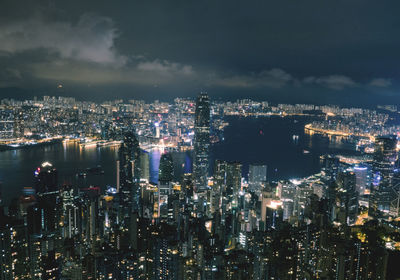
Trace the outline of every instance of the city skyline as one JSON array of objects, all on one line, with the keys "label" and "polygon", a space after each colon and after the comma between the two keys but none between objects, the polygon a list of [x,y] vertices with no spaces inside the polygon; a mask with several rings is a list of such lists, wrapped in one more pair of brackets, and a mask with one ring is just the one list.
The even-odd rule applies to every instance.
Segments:
[{"label": "city skyline", "polygon": [[103,280],[107,279],[136,280],[370,280],[399,280],[400,274],[400,82],[398,65],[400,61],[400,2],[396,0],[298,1],[174,0],[122,1],[0,0],[0,280]]},{"label": "city skyline", "polygon": [[[78,100],[74,98],[49,96],[21,101],[10,99],[0,99],[0,179],[5,181],[1,186],[0,212],[0,276],[6,280],[15,278],[36,279],[194,279],[309,279],[318,278],[357,279],[392,279],[400,273],[394,264],[399,258],[398,218],[400,211],[400,177],[398,109],[396,105],[378,105],[373,109],[307,104],[275,104],[248,98],[229,102],[215,102],[203,91],[195,98],[175,98],[173,102],[133,100],[116,100],[98,103]],[[281,174],[279,168],[287,169],[286,177]]]}]

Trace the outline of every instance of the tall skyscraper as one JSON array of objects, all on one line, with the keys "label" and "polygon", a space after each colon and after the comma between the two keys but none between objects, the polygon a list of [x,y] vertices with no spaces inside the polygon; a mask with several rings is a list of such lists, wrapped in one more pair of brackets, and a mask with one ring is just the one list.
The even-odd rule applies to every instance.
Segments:
[{"label": "tall skyscraper", "polygon": [[229,195],[232,194],[234,198],[236,198],[238,193],[241,189],[241,181],[242,165],[238,162],[228,162],[227,164],[227,168],[226,181],[227,191]]},{"label": "tall skyscraper", "polygon": [[371,193],[369,209],[370,215],[376,216],[381,214],[388,215],[390,211],[390,205],[397,197],[393,190],[393,179],[395,163],[397,159],[397,154],[396,150],[397,140],[395,136],[384,136],[375,138],[375,149],[373,161],[373,187]]},{"label": "tall skyscraper", "polygon": [[350,225],[354,224],[356,220],[358,212],[358,192],[356,188],[356,176],[354,172],[342,172],[338,174],[336,182],[337,186],[336,191],[337,193],[336,206],[340,205],[338,211],[341,211],[343,213],[339,213],[337,219],[341,222]]},{"label": "tall skyscraper", "polygon": [[161,123],[157,122],[153,125],[155,126],[155,132],[156,130],[155,135],[156,138],[160,138],[160,124]]},{"label": "tall skyscraper", "polygon": [[373,168],[375,173],[379,173],[381,180],[391,184],[391,179],[393,178],[394,168],[395,163],[397,159],[397,154],[396,150],[397,140],[395,136],[387,136],[383,137],[377,137],[375,140],[375,149],[373,161]]},{"label": "tall skyscraper", "polygon": [[226,214],[226,207],[228,200],[226,189],[227,162],[220,160],[216,160],[214,166],[214,182],[211,193],[211,205],[210,209],[211,215],[220,210],[221,220],[221,224],[225,224]]},{"label": "tall skyscraper", "polygon": [[127,202],[132,205],[132,211],[135,212],[139,211],[140,199],[140,192],[139,188],[140,176],[140,158],[141,152],[138,140],[136,136],[132,131],[129,131],[124,134],[124,139],[119,151],[119,161],[120,165],[119,169],[120,173],[120,191],[122,192],[122,196],[123,201]]},{"label": "tall skyscraper", "polygon": [[329,179],[333,181],[336,180],[336,177],[339,171],[339,159],[335,156],[328,155],[324,157],[324,165],[323,169]]},{"label": "tall skyscraper", "polygon": [[140,158],[141,180],[144,180],[148,182],[150,178],[150,172],[149,153],[145,151],[142,151]]},{"label": "tall skyscraper", "polygon": [[13,133],[15,138],[19,138],[24,136],[24,116],[22,110],[15,110],[14,113],[14,122]]},{"label": "tall skyscraper", "polygon": [[6,279],[4,280],[12,279],[12,272],[11,253],[11,249],[10,230],[6,227],[0,225],[0,279]]},{"label": "tall skyscraper", "polygon": [[[171,194],[172,185],[171,183],[173,180],[174,169],[172,156],[170,153],[166,153],[161,156],[160,160],[159,171],[159,183],[158,181],[159,192],[160,198],[159,196],[160,201],[168,201],[168,195]],[[166,195],[166,197],[162,196]],[[161,203],[158,204],[161,205]]]},{"label": "tall skyscraper", "polygon": [[357,166],[355,167],[354,168],[354,172],[356,176],[356,188],[360,196],[364,194],[366,189],[369,189],[368,182],[369,175],[369,171],[367,166]]},{"label": "tall skyscraper", "polygon": [[261,190],[267,179],[267,166],[265,165],[250,165],[249,168],[249,172],[248,176],[249,186],[250,190]]},{"label": "tall skyscraper", "polygon": [[208,95],[205,93],[200,93],[196,100],[195,119],[194,155],[194,163],[193,168],[194,178],[196,190],[198,192],[204,191],[207,187],[207,180],[209,164],[209,157],[210,135],[210,103]]}]

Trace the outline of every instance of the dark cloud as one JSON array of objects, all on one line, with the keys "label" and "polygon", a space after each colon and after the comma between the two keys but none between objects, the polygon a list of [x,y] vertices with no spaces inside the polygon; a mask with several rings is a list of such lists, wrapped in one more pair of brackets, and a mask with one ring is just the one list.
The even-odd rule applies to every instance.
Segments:
[{"label": "dark cloud", "polygon": [[238,75],[226,77],[220,77],[211,82],[211,85],[224,86],[222,87],[245,88],[250,88],[255,87],[260,88],[264,87],[275,88],[281,88],[286,85],[293,80],[292,76],[288,73],[281,69],[276,68],[269,70],[265,70],[257,74],[252,73],[248,75]]},{"label": "dark cloud", "polygon": [[84,61],[115,65],[123,65],[126,61],[126,57],[119,55],[114,48],[114,41],[117,36],[117,32],[111,19],[104,17],[96,16],[88,14],[83,14],[75,25],[68,22],[50,22],[38,17],[31,18],[3,25],[0,31],[0,51],[10,54],[14,54],[34,49],[45,49],[51,52],[55,52],[65,59],[72,59],[78,61]]},{"label": "dark cloud", "polygon": [[376,1],[362,0],[329,2],[316,0],[298,2],[278,1],[194,1],[190,0],[182,1],[90,1],[27,0],[19,1],[3,0],[0,9],[0,87],[11,86],[30,88],[40,88],[60,82],[69,83],[75,89],[81,88],[87,94],[96,94],[96,86],[105,87],[110,91],[140,92],[160,90],[156,93],[165,96],[194,93],[199,89],[213,91],[225,96],[241,94],[246,97],[254,92],[272,92],[282,97],[284,93],[307,97],[312,91],[318,99],[326,90],[347,92],[351,94],[357,91],[386,96],[394,96],[398,85],[400,54],[397,50],[400,46],[400,21],[396,12],[400,7],[400,1]]},{"label": "dark cloud", "polygon": [[373,78],[369,84],[370,86],[379,87],[389,87],[393,84],[392,83],[390,79],[379,78],[375,78],[374,80]]},{"label": "dark cloud", "polygon": [[304,83],[307,84],[315,84],[324,86],[333,89],[337,90],[341,90],[348,87],[354,87],[358,86],[356,82],[354,81],[349,77],[342,75],[328,75],[330,76],[318,77],[308,77],[304,79]]},{"label": "dark cloud", "polygon": [[[182,78],[191,78],[194,74],[192,66],[158,59],[148,60],[145,56],[133,54],[129,56],[120,54],[115,46],[115,41],[118,36],[118,31],[115,27],[112,19],[92,14],[83,14],[76,24],[65,22],[50,22],[39,16],[17,21],[4,25],[0,32],[0,41],[4,42],[0,47],[0,56],[7,58],[11,64],[17,64],[26,71],[29,77],[45,80],[66,81],[85,84],[107,84],[126,83],[134,85],[150,85],[170,83]],[[2,71],[2,79],[4,84],[15,85],[15,81],[23,79],[20,70],[13,68],[7,68]],[[17,61],[23,54],[26,59],[23,64]],[[32,59],[26,56],[29,51],[32,55]]]},{"label": "dark cloud", "polygon": [[112,84],[147,85],[164,85],[179,82],[179,79],[193,79],[194,73],[190,66],[173,63],[166,61],[161,62],[155,61],[147,61],[136,63],[132,63],[123,66],[115,67],[93,63],[78,62],[67,60],[57,60],[50,63],[38,63],[31,66],[32,72],[38,79],[51,80],[84,84],[98,84],[96,85]]}]

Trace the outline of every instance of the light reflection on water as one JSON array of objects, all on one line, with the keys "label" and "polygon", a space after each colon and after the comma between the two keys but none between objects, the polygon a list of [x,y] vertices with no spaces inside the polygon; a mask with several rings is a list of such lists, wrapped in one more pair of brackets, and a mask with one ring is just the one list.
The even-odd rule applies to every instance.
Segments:
[{"label": "light reflection on water", "polygon": [[[94,147],[87,148],[81,148],[77,142],[72,142],[60,143],[49,146],[35,147],[31,147],[27,149],[12,150],[0,152],[0,182],[2,182],[2,193],[3,199],[7,205],[13,198],[19,196],[22,188],[27,187],[32,187],[34,183],[34,171],[42,162],[47,161],[52,163],[59,173],[59,184],[65,184],[76,185],[80,187],[99,186],[103,188],[108,185],[114,186],[116,181],[116,162],[118,158],[118,147],[114,146],[98,148]],[[150,182],[158,182],[158,170],[161,151],[154,149],[149,154],[150,164],[149,168],[150,174]],[[105,173],[104,175],[95,175],[89,174],[85,177],[78,177],[77,173],[91,167],[95,167],[99,165],[103,166]]]},{"label": "light reflection on water", "polygon": [[[243,175],[247,175],[249,163],[268,164],[268,178],[274,179],[305,176],[319,171],[320,166],[319,155],[327,152],[352,151],[353,145],[345,143],[338,139],[323,137],[316,135],[311,136],[304,133],[304,124],[310,119],[299,119],[298,123],[288,118],[269,118],[256,120],[242,119],[228,121],[232,124],[226,128],[225,141],[219,144],[213,145],[211,149],[210,170],[212,170],[214,159],[237,160],[244,164]],[[0,152],[0,181],[2,185],[3,200],[7,203],[14,197],[18,196],[22,187],[33,186],[33,172],[42,162],[49,161],[59,170],[60,184],[70,184],[85,187],[92,185],[103,187],[107,185],[115,186],[116,176],[116,161],[118,157],[118,147],[114,146],[98,148],[80,148],[78,143],[72,142],[55,144],[50,146],[32,147],[27,149],[13,150]],[[159,161],[162,154],[161,150],[152,150],[149,154],[149,162],[150,182],[158,182],[158,173]],[[178,179],[182,174],[182,168],[184,164],[191,164],[188,158],[193,156],[191,152],[185,153],[173,153],[174,165],[176,170],[175,175]],[[105,171],[105,175],[89,175],[85,178],[76,177],[77,171],[101,165]],[[299,135],[297,140],[293,142],[293,135]],[[262,135],[258,132],[262,129],[264,133]],[[308,149],[309,155],[303,152]],[[192,168],[186,167],[187,171]]]},{"label": "light reflection on water", "polygon": [[158,182],[159,170],[160,159],[162,154],[162,152],[158,149],[152,149],[150,153],[149,152],[150,171],[150,182],[154,182],[152,183]]}]

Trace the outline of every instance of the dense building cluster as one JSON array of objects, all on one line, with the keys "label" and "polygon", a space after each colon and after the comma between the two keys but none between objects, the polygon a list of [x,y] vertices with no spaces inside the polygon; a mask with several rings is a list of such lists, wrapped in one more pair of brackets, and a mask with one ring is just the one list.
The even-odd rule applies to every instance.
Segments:
[{"label": "dense building cluster", "polygon": [[[152,144],[159,144],[161,138],[165,145],[179,149],[185,149],[192,144],[195,130],[199,130],[203,124],[195,123],[196,100],[188,98],[176,98],[172,103],[156,101],[148,103],[142,100],[130,100],[126,103],[122,100],[107,101],[99,103],[87,101],[79,101],[74,98],[45,96],[41,99],[24,100],[0,99],[0,149],[50,142],[64,137],[100,139],[107,140],[119,138],[122,128],[133,125],[141,143]],[[400,127],[394,124],[390,115],[396,107],[386,105],[379,106],[378,110],[355,108],[343,108],[335,105],[289,104],[272,104],[265,101],[261,102],[248,99],[244,99],[233,102],[208,102],[208,107],[212,117],[210,121],[211,133],[210,143],[221,141],[221,132],[227,124],[223,116],[285,116],[296,115],[321,116],[318,120],[311,122],[310,127],[321,132],[328,131],[334,134],[350,136],[360,136],[364,137],[397,133]]]},{"label": "dense building cluster", "polygon": [[[93,107],[84,102],[76,105],[74,100],[46,98],[37,109],[40,113],[34,115],[54,129],[74,134],[83,121],[96,123],[92,130],[83,129],[85,134],[103,134],[103,139],[119,139],[120,143],[118,158],[117,169],[115,186],[84,188],[60,185],[57,168],[47,161],[35,170],[35,185],[31,188],[25,188],[21,197],[0,211],[0,279],[237,279],[392,279],[400,274],[400,270],[396,265],[400,259],[400,226],[399,222],[400,198],[400,177],[398,165],[397,137],[375,137],[373,159],[355,164],[343,163],[340,158],[326,155],[321,172],[306,178],[268,182],[267,166],[255,163],[249,167],[248,180],[244,179],[241,162],[215,161],[213,171],[209,172],[209,147],[216,126],[223,125],[223,120],[214,121],[210,118],[222,110],[225,114],[231,105],[211,105],[207,94],[201,92],[195,103],[185,99],[177,99],[174,106],[157,102],[149,105],[141,102],[126,104],[119,102]],[[173,159],[167,148],[160,161],[158,182],[149,182],[148,159],[141,146],[143,140],[176,137],[193,134],[188,146],[193,147],[193,168],[184,168],[183,175],[177,179]],[[60,114],[69,114],[65,112],[47,110],[45,104],[75,104],[70,110],[76,112],[76,121],[66,122]],[[19,113],[13,117],[18,124],[13,127],[19,131],[22,125],[33,133],[31,121]],[[315,110],[315,107],[306,106],[301,110]],[[181,138],[176,138],[178,144],[186,141]],[[108,110],[111,118],[103,118]],[[11,106],[3,101],[3,106]]]}]

